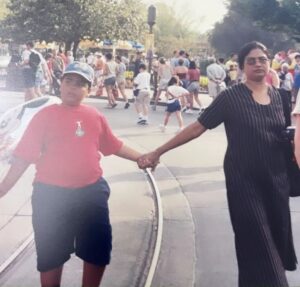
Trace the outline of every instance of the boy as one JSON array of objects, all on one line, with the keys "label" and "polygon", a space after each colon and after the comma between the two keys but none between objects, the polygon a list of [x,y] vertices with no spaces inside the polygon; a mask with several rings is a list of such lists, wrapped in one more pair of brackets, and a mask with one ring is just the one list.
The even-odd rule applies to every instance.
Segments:
[{"label": "boy", "polygon": [[151,76],[150,75],[146,70],[146,65],[142,63],[139,67],[139,73],[134,79],[135,91],[134,89],[135,100],[135,104],[136,110],[138,114],[138,119],[137,124],[142,125],[147,125],[148,123],[148,115],[150,103],[150,80]]},{"label": "boy", "polygon": [[106,266],[109,262],[112,242],[111,227],[109,219],[108,200],[110,190],[108,184],[102,177],[103,172],[99,164],[100,152],[104,155],[113,154],[136,162],[140,154],[126,146],[113,134],[104,116],[95,109],[81,104],[82,100],[89,94],[93,79],[93,70],[87,63],[73,62],[66,69],[62,77],[61,90],[62,104],[48,106],[35,115],[14,152],[14,160],[8,173],[0,185],[0,197],[4,196],[13,186],[32,162],[36,165],[36,174],[33,186],[32,206],[33,214],[32,218],[37,254],[37,266],[42,286],[60,286],[63,265],[70,257],[73,252],[84,261],[82,286],[90,287],[99,286]]}]

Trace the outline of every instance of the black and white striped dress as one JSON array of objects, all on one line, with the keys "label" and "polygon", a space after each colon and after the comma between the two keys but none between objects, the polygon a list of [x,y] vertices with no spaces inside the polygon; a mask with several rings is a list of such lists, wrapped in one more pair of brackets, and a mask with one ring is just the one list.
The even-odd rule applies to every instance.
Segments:
[{"label": "black and white striped dress", "polygon": [[198,120],[205,128],[212,129],[224,122],[228,143],[224,164],[228,202],[231,220],[235,236],[235,242],[239,273],[239,287],[288,287],[285,270],[295,270],[297,261],[294,249],[292,236],[289,203],[289,185],[287,177],[283,152],[280,139],[284,124],[284,118],[280,96],[276,89],[272,87],[268,88],[271,101],[269,105],[262,105],[255,101],[251,92],[246,85],[241,83],[223,91],[203,113]]}]

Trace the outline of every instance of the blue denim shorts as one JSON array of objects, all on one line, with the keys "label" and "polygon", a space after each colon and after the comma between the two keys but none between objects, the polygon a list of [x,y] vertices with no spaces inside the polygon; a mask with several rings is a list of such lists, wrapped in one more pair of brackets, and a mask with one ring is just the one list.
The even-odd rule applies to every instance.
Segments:
[{"label": "blue denim shorts", "polygon": [[95,183],[81,188],[72,189],[59,187],[41,183],[34,183],[34,188],[32,198],[32,207],[33,213],[32,218],[37,254],[37,267],[38,271],[43,272],[49,271],[62,265],[69,259],[71,254],[75,252],[76,255],[83,260],[97,266],[104,266],[109,264],[112,245],[112,232],[109,217],[108,200],[110,192],[110,188],[105,180],[102,178]]},{"label": "blue denim shorts", "polygon": [[179,100],[177,99],[173,99],[175,100],[168,101],[167,104],[166,112],[172,113],[178,111],[182,110],[181,109],[181,106]]}]

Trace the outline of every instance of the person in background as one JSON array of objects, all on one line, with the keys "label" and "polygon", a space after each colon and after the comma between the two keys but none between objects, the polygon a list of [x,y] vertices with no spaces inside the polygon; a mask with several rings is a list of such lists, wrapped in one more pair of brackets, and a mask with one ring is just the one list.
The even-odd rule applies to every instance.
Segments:
[{"label": "person in background", "polygon": [[68,60],[67,57],[64,52],[60,49],[59,48],[58,54],[59,58],[60,56],[64,63],[64,67],[65,66],[68,64]]},{"label": "person in background", "polygon": [[181,107],[182,107],[181,103],[182,101],[185,105],[185,97],[189,95],[189,92],[185,89],[180,86],[180,81],[178,77],[174,76],[169,80],[168,84],[167,93],[166,91],[167,103],[166,112],[165,114],[164,123],[159,126],[162,132],[165,132],[168,123],[171,116],[171,115],[175,113],[176,117],[177,118],[179,127],[178,132],[182,130],[183,130],[184,126],[182,117],[181,112]]},{"label": "person in background", "polygon": [[290,110],[292,109],[292,91],[294,83],[293,76],[289,71],[289,66],[287,63],[283,63],[281,66],[281,70],[279,74],[280,84],[280,88],[284,90],[285,94],[288,99]]},{"label": "person in background", "polygon": [[155,111],[162,92],[167,90],[168,84],[172,76],[172,70],[171,66],[167,63],[165,58],[161,58],[160,57],[157,71],[159,80],[157,95],[155,96],[154,103],[151,109]]},{"label": "person in background", "polygon": [[126,66],[122,61],[121,56],[117,55],[116,58],[117,67],[116,70],[116,77],[117,87],[119,90],[125,102],[125,104],[124,108],[127,109],[130,107],[129,101],[125,91],[126,83],[125,73],[126,71]]},{"label": "person in background", "polygon": [[280,95],[277,89],[267,84],[265,79],[270,67],[268,51],[264,45],[258,42],[252,42],[247,44],[240,50],[238,58],[239,67],[246,75],[246,81],[235,85],[223,91],[200,116],[197,121],[191,124],[174,137],[153,151],[138,159],[138,163],[141,168],[154,167],[158,164],[161,156],[170,150],[182,145],[200,136],[208,129],[213,129],[223,123],[225,127],[228,144],[224,162],[224,169],[226,182],[228,205],[233,229],[238,269],[238,287],[289,287],[285,270],[295,271],[297,262],[293,241],[289,200],[289,182],[286,164],[285,150],[282,145],[282,132],[285,128],[285,119]]},{"label": "person in background", "polygon": [[[182,65],[186,67],[187,69],[189,66],[189,60],[188,60],[186,52],[184,50],[180,50],[178,54],[178,57],[175,65],[176,67]],[[179,61],[182,60],[183,62],[183,64],[180,64]]]},{"label": "person in background", "polygon": [[74,57],[72,51],[68,50],[70,51],[67,51],[67,58],[66,65],[68,65],[74,62]]},{"label": "person in background", "polygon": [[22,60],[21,62],[22,72],[24,83],[25,90],[24,97],[25,101],[28,101],[33,99],[37,96],[35,92],[35,84],[36,72],[31,66],[30,68],[29,61],[30,55],[32,51],[34,46],[33,42],[30,41],[26,43],[26,49],[23,51],[21,56]]},{"label": "person in background", "polygon": [[211,58],[209,62],[210,62],[206,69],[208,80],[209,78],[208,87],[209,96],[215,99],[219,93],[225,89],[226,87],[225,83],[226,73],[222,67],[218,64],[216,62],[215,58]]},{"label": "person in background", "polygon": [[292,100],[295,104],[296,103],[298,96],[296,95],[300,94],[298,92],[300,89],[300,54],[297,54],[295,57],[295,61],[296,63],[294,69],[294,83],[292,95]]},{"label": "person in background", "polygon": [[188,82],[187,76],[188,74],[188,69],[184,64],[184,60],[181,58],[179,58],[178,61],[178,66],[177,64],[174,70],[173,69],[173,74],[179,77],[180,81],[182,82],[182,86],[185,88],[187,88]]},{"label": "person in background", "polygon": [[146,69],[146,65],[142,63],[141,65],[140,63],[139,73],[134,79],[134,83],[135,89],[134,87],[135,105],[138,116],[138,119],[137,124],[142,125],[148,125],[148,117],[150,102],[150,80],[151,76],[150,73],[148,73]]},{"label": "person in background", "polygon": [[266,83],[270,85],[276,87],[274,88],[279,88],[280,86],[280,80],[278,74],[274,69],[270,68],[268,74],[267,73],[265,80],[266,78]]},{"label": "person in background", "polygon": [[118,105],[117,104],[112,91],[115,86],[116,82],[117,64],[113,59],[113,57],[111,53],[107,53],[105,56],[106,62],[104,65],[104,69],[103,73],[104,79],[104,86],[106,90],[108,99],[108,108],[114,108]]},{"label": "person in background", "polygon": [[193,111],[194,100],[195,100],[199,107],[200,111],[200,113],[204,110],[203,106],[199,98],[200,86],[199,79],[200,81],[200,71],[196,66],[196,65],[195,61],[190,61],[190,64],[188,72],[188,79],[189,83],[187,89],[189,92],[188,100],[189,104],[189,109],[185,112],[188,113],[192,113]]},{"label": "person in background", "polygon": [[171,59],[170,60],[170,65],[172,69],[173,71],[174,69],[176,66],[176,65],[178,58],[178,52],[179,51],[175,50],[173,51],[173,55]]}]

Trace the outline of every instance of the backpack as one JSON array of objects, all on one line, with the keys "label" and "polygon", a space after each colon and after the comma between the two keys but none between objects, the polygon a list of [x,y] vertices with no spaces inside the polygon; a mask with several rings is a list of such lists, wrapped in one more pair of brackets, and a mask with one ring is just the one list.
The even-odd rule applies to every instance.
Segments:
[{"label": "backpack", "polygon": [[33,51],[32,51],[29,57],[29,65],[32,69],[37,70],[38,67],[41,62],[41,58],[40,58],[39,54]]}]

